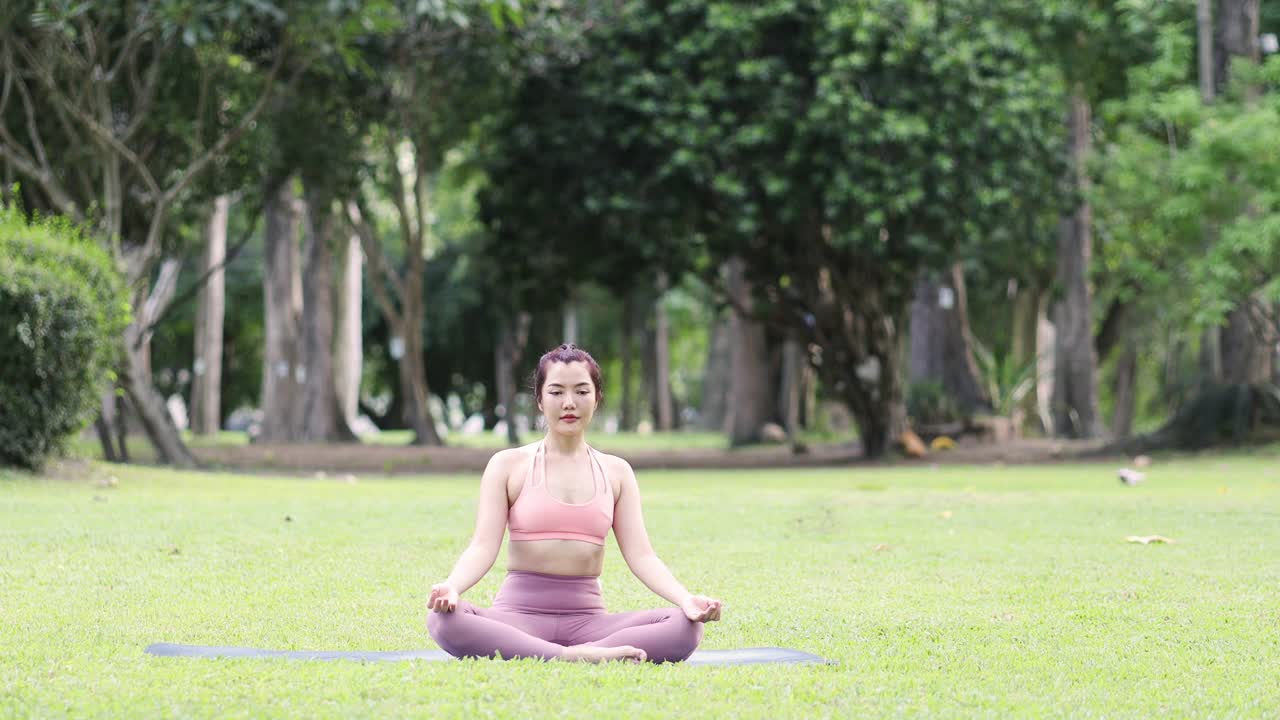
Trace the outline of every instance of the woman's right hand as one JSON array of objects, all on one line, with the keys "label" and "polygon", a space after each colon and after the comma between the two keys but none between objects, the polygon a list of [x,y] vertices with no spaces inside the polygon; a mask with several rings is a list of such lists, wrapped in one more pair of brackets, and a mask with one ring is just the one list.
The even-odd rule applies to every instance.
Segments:
[{"label": "woman's right hand", "polygon": [[456,609],[459,599],[459,594],[448,582],[433,585],[428,600],[428,607],[430,611],[437,612],[451,612]]}]

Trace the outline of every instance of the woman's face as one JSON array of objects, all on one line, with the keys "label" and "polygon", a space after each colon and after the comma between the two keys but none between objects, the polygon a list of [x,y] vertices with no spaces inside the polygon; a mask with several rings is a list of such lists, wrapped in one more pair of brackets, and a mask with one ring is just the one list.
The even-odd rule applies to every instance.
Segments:
[{"label": "woman's face", "polygon": [[596,389],[585,363],[579,362],[564,363],[555,361],[549,365],[539,401],[539,406],[546,420],[548,429],[554,432],[569,434],[582,433],[592,417],[596,406]]}]

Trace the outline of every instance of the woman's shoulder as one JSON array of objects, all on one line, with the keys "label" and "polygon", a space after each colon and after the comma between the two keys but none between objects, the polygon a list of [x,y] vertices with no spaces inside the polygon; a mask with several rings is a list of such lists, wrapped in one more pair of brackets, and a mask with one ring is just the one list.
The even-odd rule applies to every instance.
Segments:
[{"label": "woman's shoulder", "polygon": [[515,471],[522,467],[526,467],[533,457],[536,451],[538,443],[532,443],[527,445],[501,449],[494,453],[489,460],[489,465],[503,468],[510,472]]},{"label": "woman's shoulder", "polygon": [[634,475],[633,469],[628,461],[624,458],[597,450],[593,448],[592,450],[599,461],[603,469],[612,476],[618,477],[619,479],[628,475]]}]

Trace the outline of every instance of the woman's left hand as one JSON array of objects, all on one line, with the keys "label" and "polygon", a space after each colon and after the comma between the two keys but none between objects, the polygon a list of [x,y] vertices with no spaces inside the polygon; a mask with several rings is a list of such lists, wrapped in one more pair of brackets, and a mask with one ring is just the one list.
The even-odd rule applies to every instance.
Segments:
[{"label": "woman's left hand", "polygon": [[691,621],[700,622],[718,621],[720,618],[722,605],[721,601],[701,595],[690,595],[681,606],[682,611]]}]

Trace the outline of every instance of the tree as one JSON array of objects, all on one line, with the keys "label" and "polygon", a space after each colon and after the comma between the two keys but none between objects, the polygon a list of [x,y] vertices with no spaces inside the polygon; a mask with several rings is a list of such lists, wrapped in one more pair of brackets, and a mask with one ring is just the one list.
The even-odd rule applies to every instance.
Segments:
[{"label": "tree", "polygon": [[660,183],[666,195],[684,201],[673,217],[688,219],[714,259],[742,257],[763,316],[794,329],[819,352],[810,358],[827,388],[851,406],[868,456],[883,454],[902,423],[897,340],[918,269],[943,265],[963,239],[1000,225],[1014,196],[1033,203],[1053,164],[1055,85],[1037,62],[1027,38],[973,12],[887,2],[778,2],[746,7],[729,3],[670,2],[630,8],[606,55],[617,59],[599,83],[614,92],[616,104],[634,112],[632,123],[662,140],[663,167],[641,188]]},{"label": "tree", "polygon": [[[5,113],[0,134],[0,156],[28,180],[34,206],[57,211],[81,223],[91,223],[101,244],[112,250],[128,281],[134,308],[133,320],[123,334],[124,360],[118,376],[163,462],[194,465],[151,381],[146,347],[153,325],[172,296],[177,264],[167,261],[153,283],[153,274],[168,249],[164,233],[172,211],[202,174],[250,129],[272,95],[282,62],[292,50],[275,7],[245,3],[191,14],[159,1],[99,5],[60,3],[19,3],[7,9],[0,34],[6,81],[15,88],[21,110]],[[205,95],[214,85],[225,91],[224,103],[215,109]],[[25,119],[25,131],[17,135],[9,129],[15,116]],[[229,45],[225,37],[245,38],[243,46]],[[52,147],[68,147],[68,153],[49,152]]]}]

